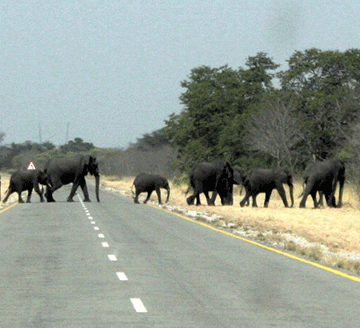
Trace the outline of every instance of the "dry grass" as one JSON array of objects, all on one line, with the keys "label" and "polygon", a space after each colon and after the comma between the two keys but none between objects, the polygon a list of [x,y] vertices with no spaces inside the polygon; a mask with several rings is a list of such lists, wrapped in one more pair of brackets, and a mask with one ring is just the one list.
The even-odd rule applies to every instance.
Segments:
[{"label": "dry grass", "polygon": [[[10,175],[2,173],[0,173],[1,177],[1,200],[5,199],[4,198],[9,185]],[[0,203],[1,205],[1,201]],[[17,195],[16,196],[17,198]]]},{"label": "dry grass", "polygon": [[[307,208],[299,209],[300,195],[302,191],[301,183],[295,183],[295,204],[293,208],[285,208],[277,192],[273,192],[268,208],[263,208],[264,194],[258,195],[258,208],[246,207],[242,208],[238,205],[244,195],[239,195],[239,188],[234,188],[234,206],[221,206],[218,199],[215,208],[206,205],[196,206],[187,206],[185,193],[188,186],[175,186],[170,181],[171,191],[169,205],[178,206],[186,210],[196,211],[219,215],[228,222],[232,222],[235,226],[247,230],[257,231],[259,238],[269,241],[280,241],[282,234],[288,233],[305,239],[311,243],[318,243],[327,247],[333,252],[351,252],[360,253],[360,203],[359,198],[354,187],[346,184],[343,199],[343,207],[334,209],[326,207],[319,209],[313,209],[313,203],[310,196],[307,201]],[[285,248],[317,260],[323,260],[323,250],[318,246],[304,247],[291,241],[283,243]],[[109,187],[129,192],[134,178],[130,177],[119,179],[113,178],[103,179],[103,184]],[[340,267],[360,269],[360,264],[356,261],[333,258],[330,264]],[[157,202],[156,192],[152,194],[151,200]],[[202,194],[201,199],[202,204],[206,204],[205,198]],[[269,230],[273,234],[268,234]]]}]

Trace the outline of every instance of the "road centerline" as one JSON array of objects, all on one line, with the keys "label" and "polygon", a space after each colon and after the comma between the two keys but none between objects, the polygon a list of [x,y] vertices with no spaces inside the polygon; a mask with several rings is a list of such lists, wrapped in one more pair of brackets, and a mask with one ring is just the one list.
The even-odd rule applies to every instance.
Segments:
[{"label": "road centerline", "polygon": [[131,298],[130,301],[132,302],[133,306],[134,307],[136,312],[139,313],[147,313],[147,310],[144,305],[140,298]]}]

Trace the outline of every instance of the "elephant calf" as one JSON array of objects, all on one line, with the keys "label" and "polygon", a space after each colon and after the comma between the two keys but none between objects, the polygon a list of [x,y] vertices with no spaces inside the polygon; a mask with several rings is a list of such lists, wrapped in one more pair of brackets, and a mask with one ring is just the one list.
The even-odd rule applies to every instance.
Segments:
[{"label": "elephant calf", "polygon": [[155,175],[142,173],[137,175],[134,181],[132,186],[135,186],[135,194],[134,203],[139,203],[138,198],[141,192],[147,192],[148,194],[144,201],[145,205],[150,198],[153,191],[155,190],[157,194],[159,204],[161,204],[161,195],[160,188],[167,189],[167,195],[166,202],[168,202],[170,194],[170,189],[168,181],[163,177],[159,175]]},{"label": "elephant calf", "polygon": [[10,180],[9,187],[7,191],[6,195],[3,201],[5,203],[8,199],[12,193],[17,192],[18,194],[18,203],[24,203],[24,202],[21,196],[22,191],[28,191],[27,199],[27,203],[30,203],[31,195],[34,188],[40,198],[40,201],[43,202],[44,201],[43,194],[43,187],[41,191],[38,184],[46,185],[47,181],[46,176],[44,172],[40,170],[19,170],[11,175]]},{"label": "elephant calf", "polygon": [[269,202],[271,194],[273,189],[277,190],[282,200],[285,207],[289,207],[286,197],[285,188],[284,190],[283,184],[287,184],[289,186],[291,202],[291,208],[294,204],[293,191],[294,188],[291,174],[288,170],[281,168],[274,169],[255,169],[252,174],[245,178],[243,183],[246,190],[246,195],[240,203],[241,208],[248,202],[250,197],[252,197],[252,206],[257,207],[256,197],[260,193],[266,193],[264,207],[268,207]]}]

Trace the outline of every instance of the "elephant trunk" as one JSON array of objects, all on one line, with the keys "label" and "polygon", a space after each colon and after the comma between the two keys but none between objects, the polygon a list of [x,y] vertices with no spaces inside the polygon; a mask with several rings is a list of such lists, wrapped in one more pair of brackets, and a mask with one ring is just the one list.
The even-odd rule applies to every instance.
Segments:
[{"label": "elephant trunk", "polygon": [[289,185],[290,196],[291,202],[291,206],[289,207],[293,207],[294,203],[294,198],[293,194],[294,190],[294,186],[291,182]]},{"label": "elephant trunk", "polygon": [[169,186],[166,188],[167,192],[167,197],[165,202],[167,203],[169,201],[170,193],[170,187]]},{"label": "elephant trunk", "polygon": [[100,175],[95,175],[95,190],[97,201],[100,202],[99,194],[100,184]]}]

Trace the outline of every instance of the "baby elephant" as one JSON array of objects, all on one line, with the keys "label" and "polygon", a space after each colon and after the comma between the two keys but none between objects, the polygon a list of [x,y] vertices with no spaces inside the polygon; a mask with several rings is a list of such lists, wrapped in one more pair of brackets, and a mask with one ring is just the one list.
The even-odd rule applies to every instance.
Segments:
[{"label": "baby elephant", "polygon": [[135,186],[135,194],[134,203],[139,203],[138,198],[140,193],[147,192],[148,194],[144,202],[146,204],[150,197],[153,191],[155,190],[157,194],[159,204],[161,204],[161,195],[160,188],[167,189],[167,195],[166,202],[168,202],[170,194],[170,189],[168,181],[163,177],[159,175],[155,175],[142,173],[137,175],[134,181],[132,186]]},{"label": "baby elephant", "polygon": [[19,170],[12,174],[10,178],[9,189],[8,187],[7,193],[3,201],[5,203],[9,197],[12,193],[17,192],[18,194],[18,203],[24,203],[24,202],[21,196],[22,191],[28,191],[27,199],[27,203],[30,203],[30,200],[33,189],[36,191],[40,198],[40,201],[43,202],[44,201],[43,194],[43,187],[41,191],[38,183],[45,185],[47,180],[46,175],[43,171],[39,170]]}]

